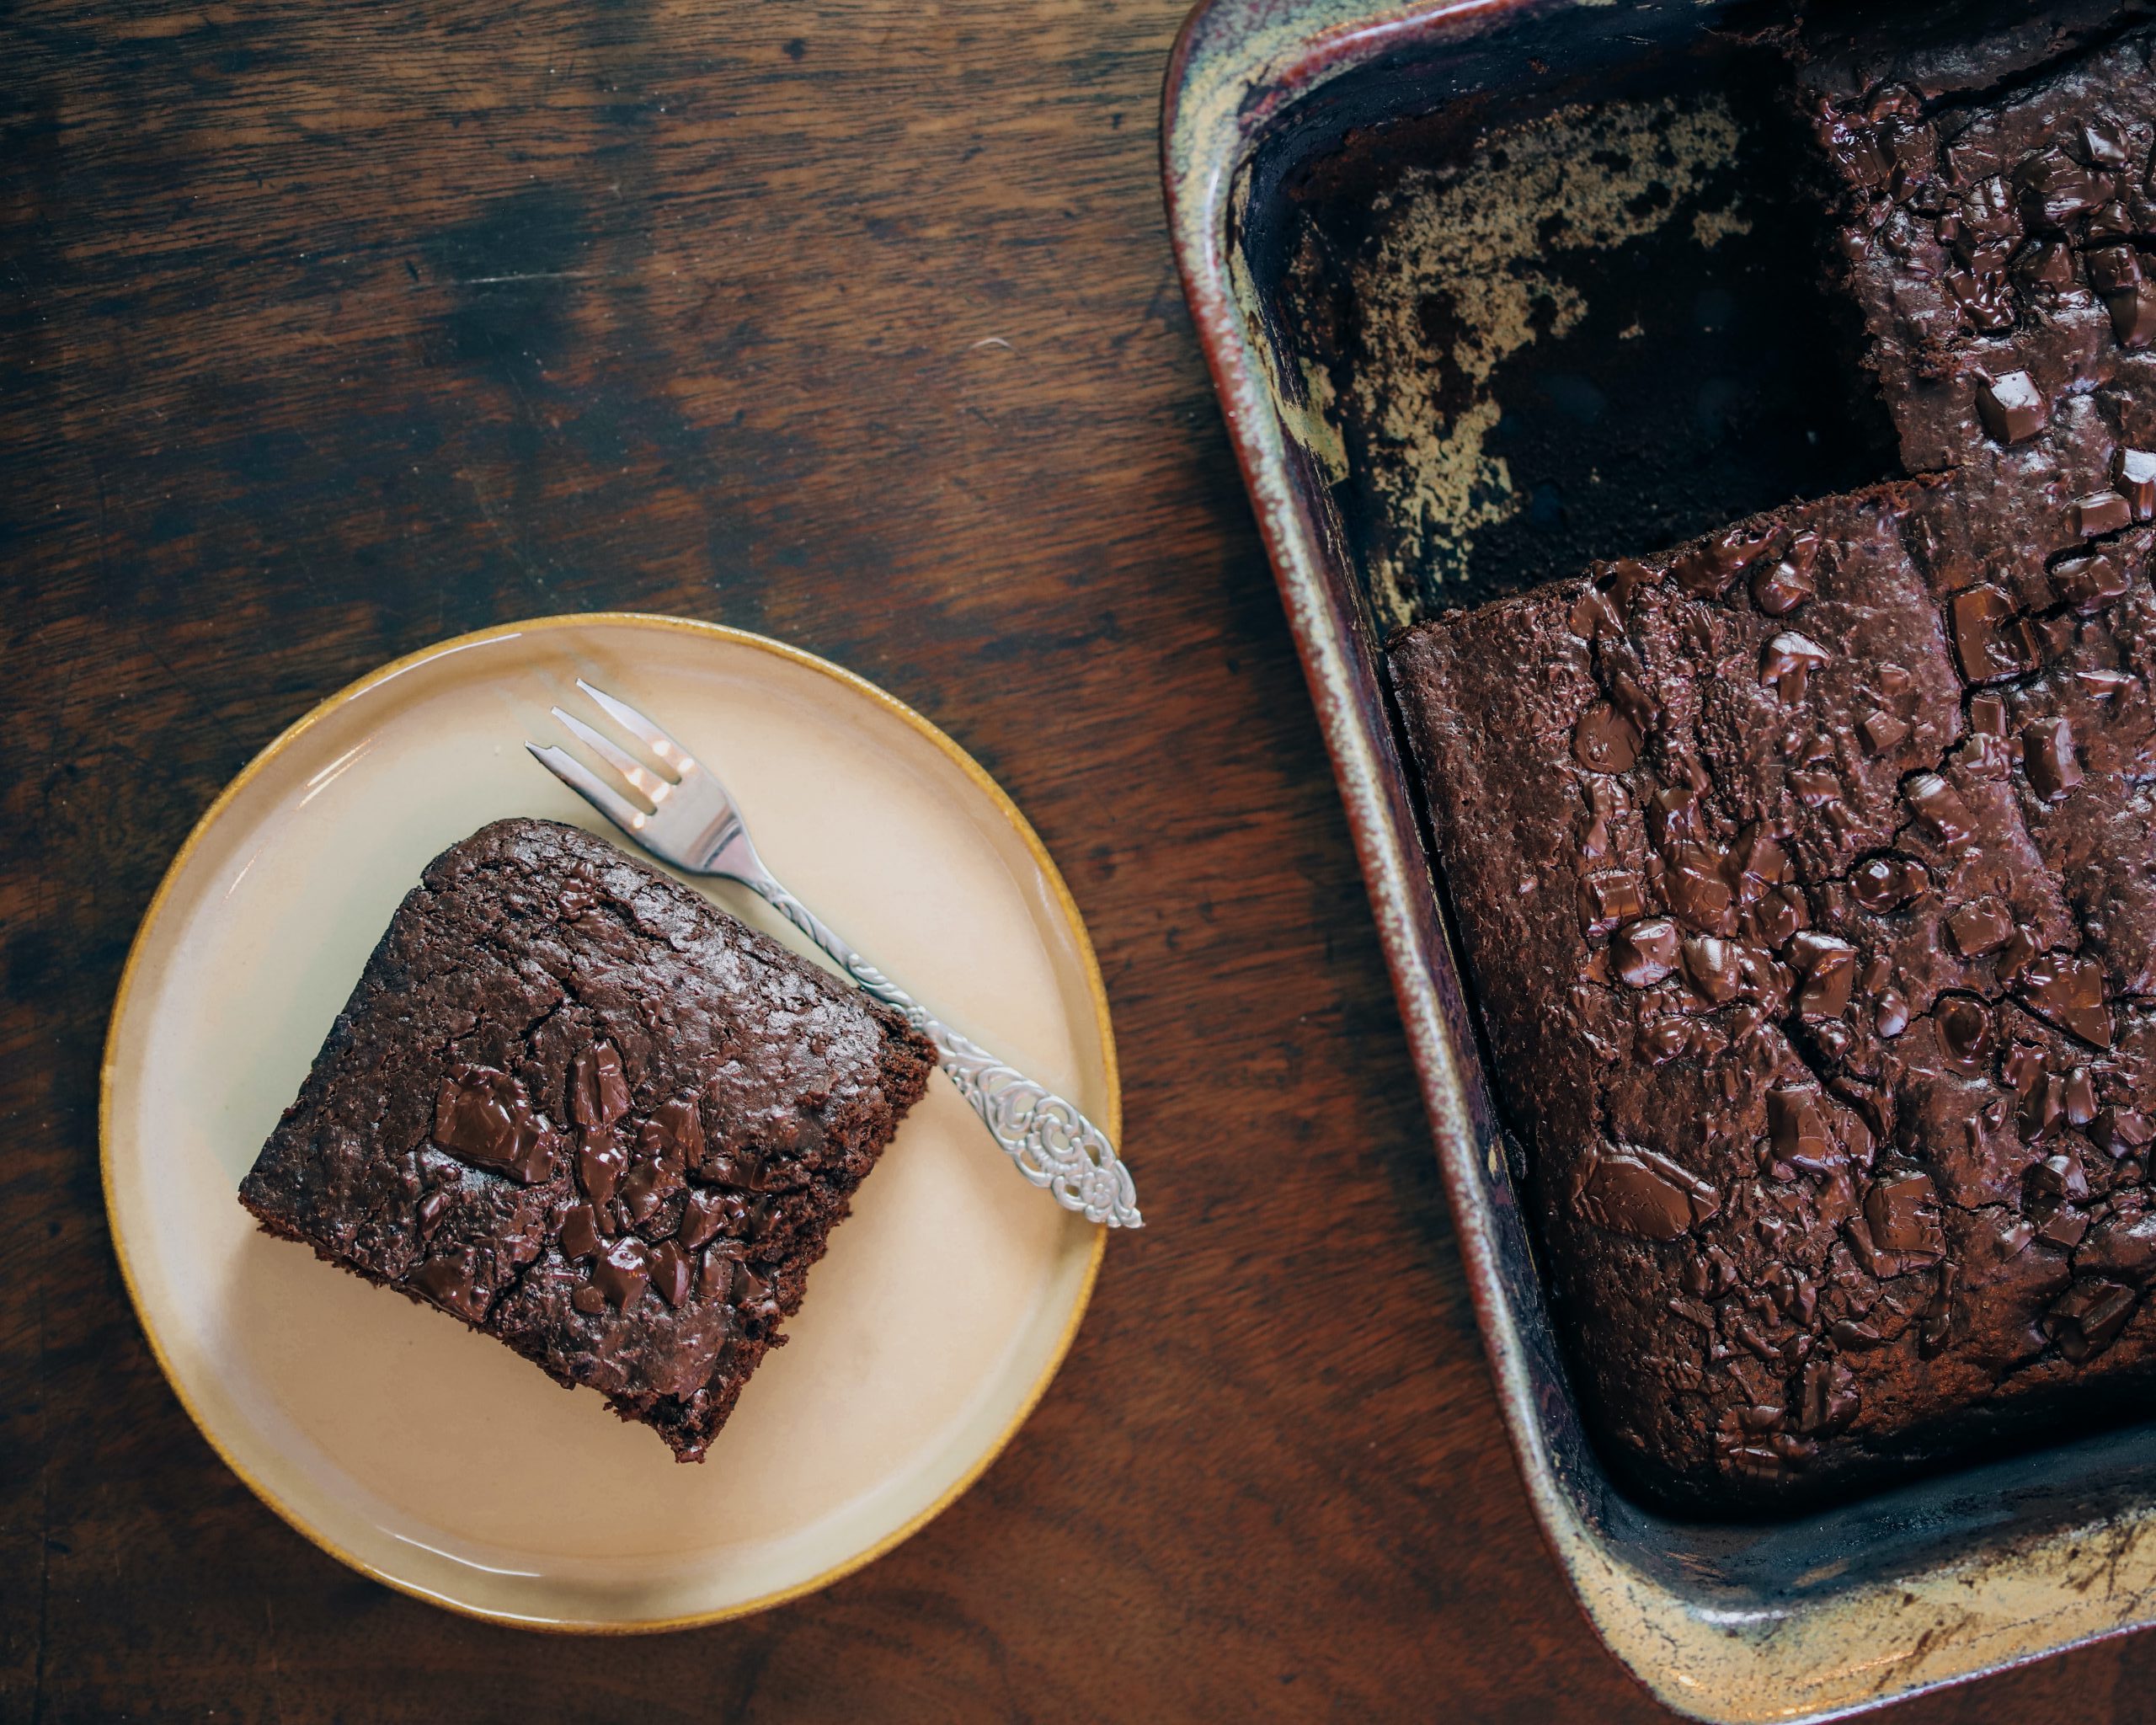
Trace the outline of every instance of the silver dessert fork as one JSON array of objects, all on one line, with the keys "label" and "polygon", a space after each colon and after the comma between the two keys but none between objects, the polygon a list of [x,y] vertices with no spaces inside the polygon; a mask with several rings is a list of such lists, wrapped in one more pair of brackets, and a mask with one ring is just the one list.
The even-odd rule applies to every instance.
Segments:
[{"label": "silver dessert fork", "polygon": [[1075,1104],[1012,1068],[938,1020],[867,961],[783,886],[760,861],[735,804],[719,779],[662,729],[635,708],[579,678],[577,686],[659,765],[655,772],[589,724],[557,705],[552,716],[651,806],[647,812],[558,745],[526,745],[539,761],[641,846],[686,872],[731,879],[759,895],[839,964],[864,991],[894,1007],[937,1044],[942,1065],[1025,1178],[1091,1222],[1133,1229],[1142,1226],[1131,1175],[1105,1135]]}]

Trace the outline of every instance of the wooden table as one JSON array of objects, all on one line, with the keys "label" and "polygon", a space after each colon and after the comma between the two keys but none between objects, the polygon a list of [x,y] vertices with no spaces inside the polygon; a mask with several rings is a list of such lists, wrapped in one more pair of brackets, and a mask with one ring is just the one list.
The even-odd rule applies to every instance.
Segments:
[{"label": "wooden table", "polygon": [[[0,1715],[9,1720],[877,1719],[1642,1718],[1662,1717],[1592,1637],[1533,1527],[1497,1417],[1393,1007],[1316,731],[1171,268],[1155,176],[1156,93],[1182,0],[917,0],[915,4],[209,4],[167,12],[32,0],[0,29],[0,328],[6,728],[0,740]],[[1101,948],[1127,1071],[1127,1137],[1152,1226],[1113,1244],[1086,1328],[1033,1422],[972,1493],[904,1547],[819,1596],[743,1623],[652,1639],[549,1639],[451,1617],[354,1576],[283,1526],[222,1468],[165,1387],[127,1306],[102,1217],[94,1119],[99,1040],[127,942],[171,853],[222,782],[295,715],[374,664],[466,628],[531,614],[616,606],[673,611],[760,629],[851,665],[934,717],[1003,780],[1059,855]],[[2094,1648],[1902,1709],[1908,1721],[2149,1717],[2156,1637]]]}]

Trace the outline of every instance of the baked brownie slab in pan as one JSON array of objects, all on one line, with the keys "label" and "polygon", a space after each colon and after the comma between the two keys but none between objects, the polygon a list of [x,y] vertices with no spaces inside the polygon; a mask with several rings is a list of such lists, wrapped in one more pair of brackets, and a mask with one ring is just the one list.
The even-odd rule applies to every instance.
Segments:
[{"label": "baked brownie slab in pan", "polygon": [[[1539,1517],[1597,1628],[1664,1701],[1702,1717],[1790,1718],[1840,1713],[2148,1621],[2156,1464],[2128,1393],[2035,1412],[2054,1386],[2132,1381],[2139,1284],[2126,1273],[2138,1130],[2147,813],[2139,795],[2146,532],[2133,487],[2148,448],[2135,259],[2112,251],[2148,168],[2132,65],[2147,10],[2116,5],[1819,12],[1669,4],[1250,8],[1221,0],[1193,15],[1169,83],[1165,177],[1183,277],[1302,653],[1401,999],[1503,1407]],[[1710,819],[1692,836],[1625,779],[1666,754]],[[1472,791],[1424,804],[1408,738]],[[1387,691],[1385,640],[1447,612],[1401,659],[1403,711]],[[1444,920],[1454,912],[1467,956],[1493,955],[1472,1008]],[[1570,1324],[1597,1297],[1615,1311],[1606,1359]],[[1721,568],[1691,590],[1670,567],[1686,547]],[[1535,1012],[1582,985],[1600,1000],[1574,1020]],[[1694,1359],[1732,1375],[1705,1397],[1688,1387]],[[1687,1160],[1712,1118],[1728,1162]],[[1972,1112],[1983,1135],[1927,1157]],[[1743,1057],[1708,1052],[1734,1022]]]}]

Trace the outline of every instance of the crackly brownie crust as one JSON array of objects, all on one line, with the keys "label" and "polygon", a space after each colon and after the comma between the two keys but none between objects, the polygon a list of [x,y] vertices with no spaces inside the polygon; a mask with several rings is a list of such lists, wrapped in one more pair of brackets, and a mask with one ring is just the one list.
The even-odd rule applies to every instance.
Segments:
[{"label": "crackly brownie crust", "polygon": [[[2148,545],[2114,543],[2134,583],[2111,602],[2043,618],[1963,615],[1937,597],[1913,524],[1939,502],[1940,481],[1895,484],[1765,515],[1682,549],[1423,625],[1396,641],[1391,665],[1496,1061],[1530,1151],[1534,1202],[1588,1410],[1629,1474],[1651,1493],[1693,1509],[1784,1501],[1908,1461],[1956,1453],[2041,1413],[2062,1389],[2120,1391],[2156,1370],[2156,1317],[2138,1291],[2156,1262],[2156,1215],[2143,1222],[2147,1143],[2156,1132],[2156,1032],[2136,994],[2156,928],[2147,906],[2074,866],[2085,853],[2125,873],[2137,858],[2053,830],[2071,808],[2100,825],[2138,747],[2155,661],[2142,649]],[[1993,679],[1997,633],[2028,623],[2032,666]],[[2089,702],[2121,703],[2111,740]],[[2082,724],[2088,744],[2053,734],[2061,718]],[[2116,686],[2079,675],[2131,664]]]},{"label": "crackly brownie crust", "polygon": [[600,838],[555,822],[498,821],[437,857],[394,917],[302,1085],[241,1186],[240,1199],[269,1232],[310,1244],[327,1261],[439,1307],[506,1343],[566,1385],[597,1388],[623,1418],[650,1424],[684,1461],[701,1459],[756,1365],[802,1301],[807,1272],[928,1078],[934,1048],[899,1017]]},{"label": "crackly brownie crust", "polygon": [[1685,1512],[1785,1504],[2144,1392],[2156,1375],[2156,1211],[2147,1187],[2156,1119],[2156,39],[2145,8],[2077,3],[2041,12],[1976,4],[1854,22],[1839,38],[1808,21],[1785,36],[1843,242],[1835,285],[1862,312],[1872,367],[1914,480],[1788,508],[1667,553],[1419,627],[1394,642],[1391,665],[1466,960],[1527,1162],[1549,1275],[1588,1416],[1624,1473]]}]

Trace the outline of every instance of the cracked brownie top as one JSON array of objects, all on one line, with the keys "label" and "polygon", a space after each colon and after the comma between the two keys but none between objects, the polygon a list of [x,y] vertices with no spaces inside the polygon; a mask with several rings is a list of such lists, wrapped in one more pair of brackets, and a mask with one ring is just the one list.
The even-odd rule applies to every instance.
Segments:
[{"label": "cracked brownie top", "polygon": [[1789,509],[1682,547],[1422,627],[1396,643],[1393,666],[1497,1065],[1532,1147],[1536,1204],[1591,1409],[1642,1484],[1691,1503],[1754,1502],[1969,1443],[2026,1391],[2143,1365],[2156,1339],[2135,1301],[2156,1234],[2141,1204],[2156,1097],[2156,1032],[2138,1001],[2156,927],[2147,891],[2148,849],[2119,850],[2117,832],[2146,814],[2130,772],[2148,741],[2148,532],[2136,530],[2103,550],[2132,577],[2125,590],[2025,612],[1997,590],[1937,595],[1912,526],[1940,502],[1939,482],[1909,482]]},{"label": "cracked brownie top", "polygon": [[1589,1420],[1636,1485],[1688,1512],[1773,1504],[1969,1450],[2073,1408],[2093,1416],[2156,1376],[2156,1210],[2148,1188],[2156,1102],[2156,33],[2079,3],[1963,41],[1959,13],[1785,44],[1834,190],[1838,286],[1857,306],[1912,479],[1761,515],[1678,549],[1416,628],[1394,640],[1390,661],[1466,959],[1527,1164],[1549,1274]]},{"label": "cracked brownie top", "polygon": [[800,1306],[807,1270],[927,1079],[934,1049],[898,1016],[597,836],[553,822],[513,819],[494,824],[437,857],[397,913],[302,1086],[242,1185],[241,1200],[269,1232],[310,1243],[323,1258],[446,1311],[526,1354],[563,1383],[597,1388],[623,1418],[651,1424],[683,1460],[699,1460],[784,1319]]}]

